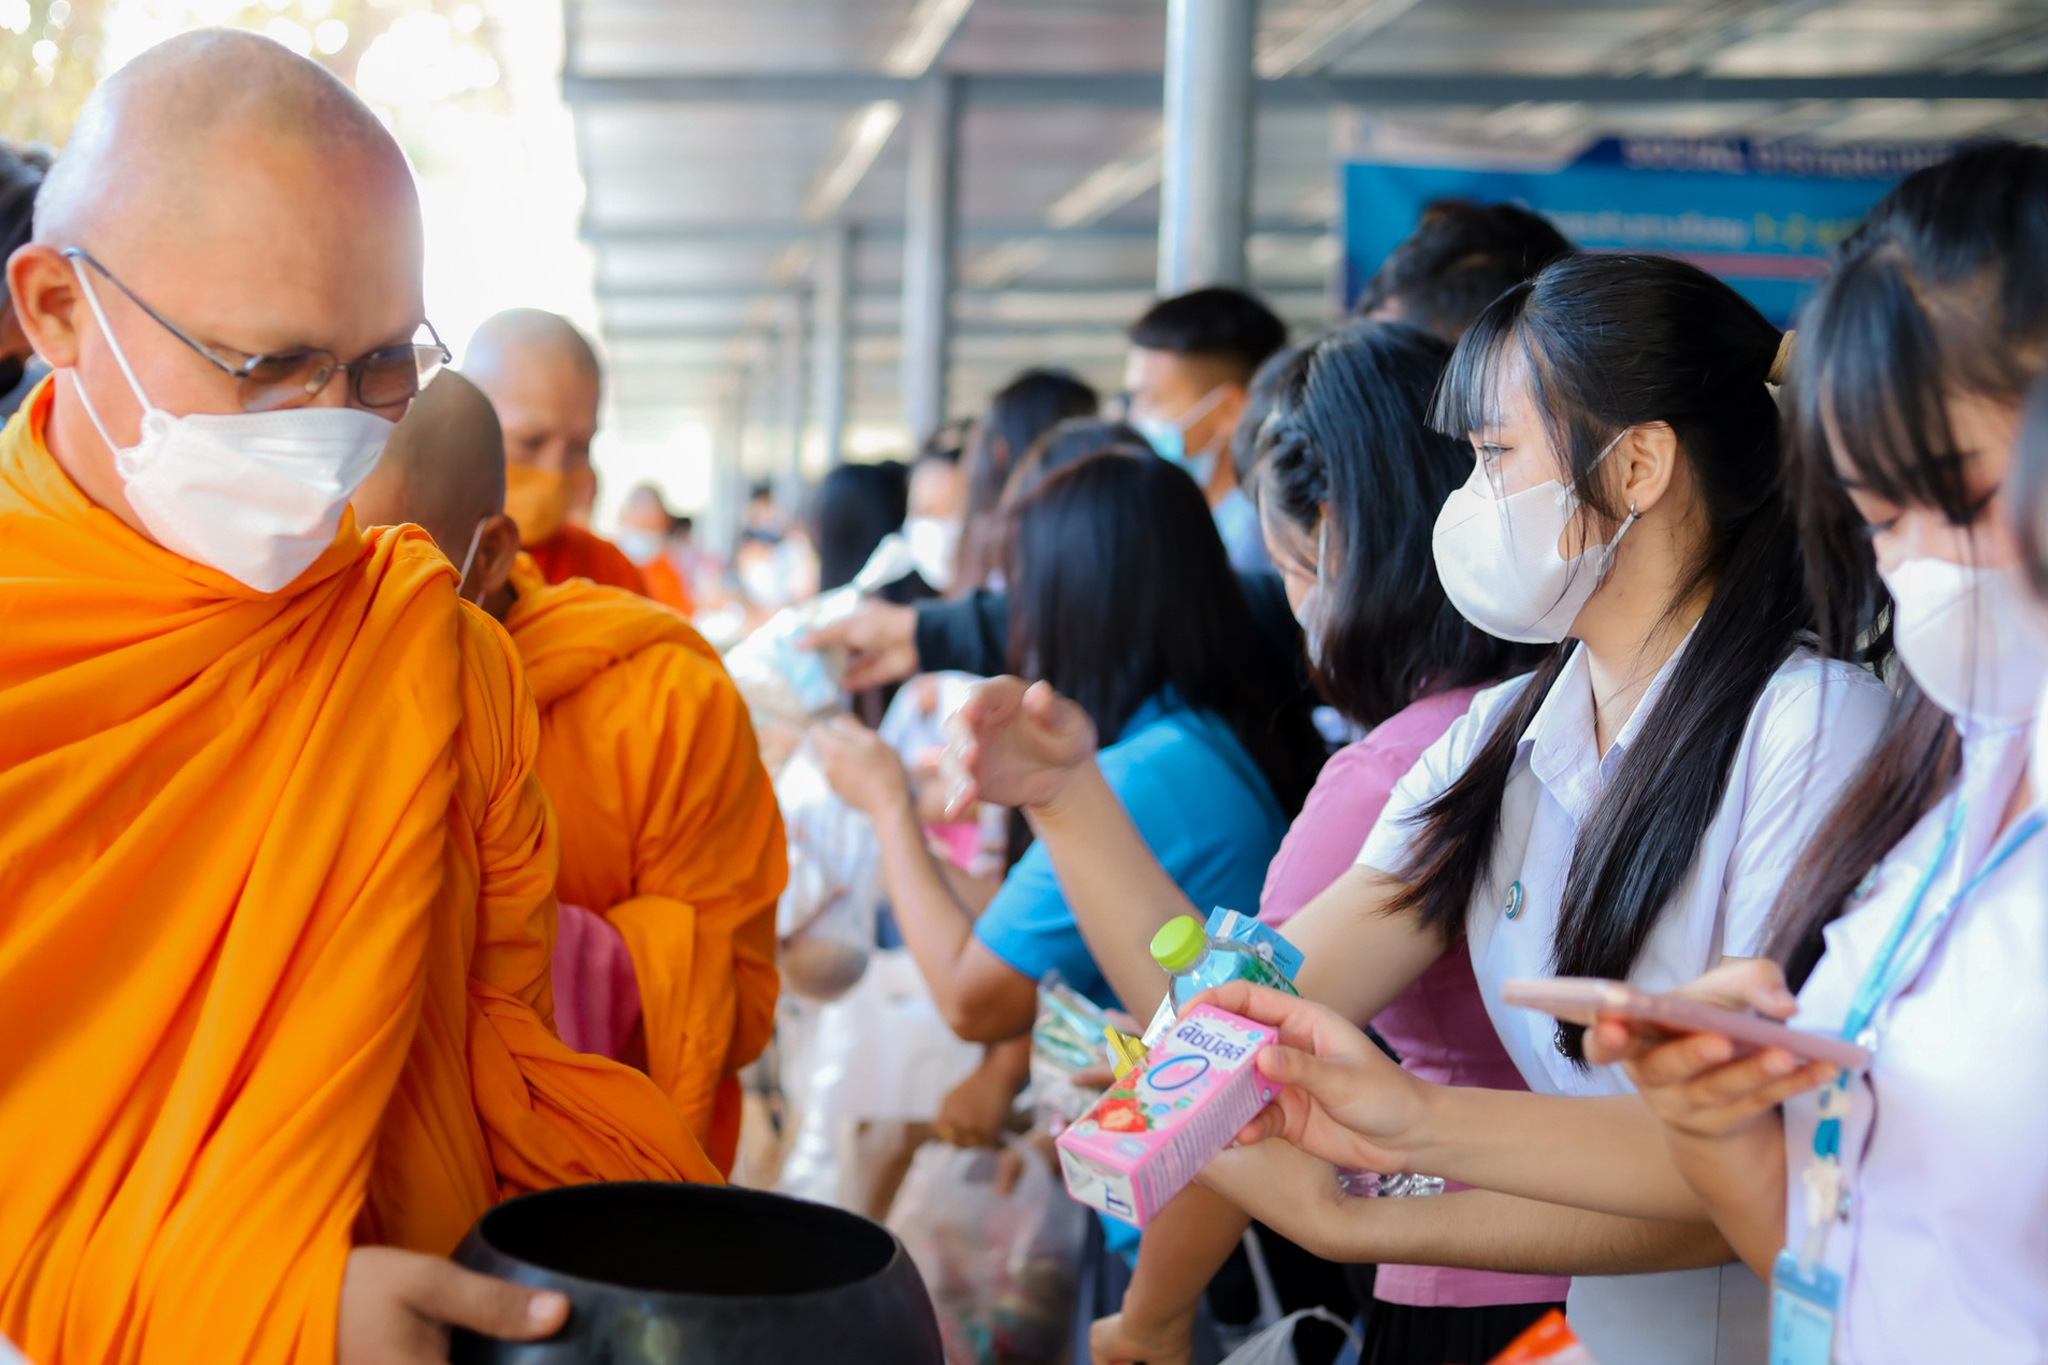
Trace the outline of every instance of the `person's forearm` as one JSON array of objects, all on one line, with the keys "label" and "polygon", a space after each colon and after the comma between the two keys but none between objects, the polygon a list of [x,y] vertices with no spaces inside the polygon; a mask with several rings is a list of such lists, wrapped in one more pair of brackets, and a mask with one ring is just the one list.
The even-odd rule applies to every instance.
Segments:
[{"label": "person's forearm", "polygon": [[1193,1184],[1169,1201],[1148,1225],[1141,1243],[1136,1267],[1124,1298],[1121,1311],[1128,1322],[1152,1326],[1192,1317],[1207,1286],[1241,1240],[1250,1220],[1226,1198]]},{"label": "person's forearm", "polygon": [[1052,859],[1063,893],[1094,960],[1127,1012],[1142,1020],[1150,1016],[1166,993],[1167,977],[1150,955],[1150,941],[1159,928],[1177,915],[1201,914],[1159,863],[1104,778],[1099,765],[1091,760],[1076,770],[1057,804],[1027,809],[1027,818]]},{"label": "person's forearm", "polygon": [[987,1045],[980,1068],[993,1082],[1000,1081],[1012,1097],[1021,1093],[1028,1081],[1032,1040],[1028,1034]]},{"label": "person's forearm", "polygon": [[1354,1198],[1343,1193],[1330,1166],[1281,1143],[1263,1143],[1219,1157],[1202,1173],[1202,1183],[1274,1229],[1326,1259],[1556,1275],[1610,1275],[1680,1270],[1727,1263],[1734,1258],[1725,1239],[1710,1223],[1631,1219],[1480,1190],[1404,1198]]},{"label": "person's forearm", "polygon": [[1743,1261],[1761,1277],[1768,1278],[1776,1257],[1785,1244],[1787,1181],[1782,1119],[1774,1112],[1727,1138],[1697,1138],[1667,1129],[1668,1147],[1675,1166],[1696,1190],[1710,1217]]},{"label": "person's forearm", "polygon": [[899,929],[942,1014],[950,1019],[957,1013],[958,964],[973,934],[970,912],[954,896],[926,844],[922,826],[907,802],[873,817],[880,845],[882,877]]},{"label": "person's forearm", "polygon": [[1663,1138],[1664,1127],[1638,1096],[1570,1097],[1459,1087],[1428,1086],[1421,1127],[1402,1148],[1412,1170],[1509,1195],[1635,1218],[1699,1221],[1709,1217],[1707,1207],[1675,1164]]}]

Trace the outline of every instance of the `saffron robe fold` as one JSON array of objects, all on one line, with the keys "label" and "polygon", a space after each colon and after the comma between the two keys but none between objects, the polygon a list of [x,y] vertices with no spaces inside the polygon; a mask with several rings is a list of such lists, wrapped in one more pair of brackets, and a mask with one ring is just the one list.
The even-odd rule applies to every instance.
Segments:
[{"label": "saffron robe fold", "polygon": [[547,1026],[555,834],[530,769],[538,728],[501,631],[455,601],[453,569],[416,529],[362,536],[347,517],[332,545],[285,591],[265,595],[155,545],[85,498],[42,444],[55,386],[47,382],[0,436],[0,1022],[0,1333],[51,1365],[208,1359],[323,1364],[333,1359],[338,1295],[349,1249],[368,1237],[445,1253],[477,1214],[506,1192],[588,1178],[717,1178],[664,1096],[636,1072],[567,1051]]},{"label": "saffron robe fold", "polygon": [[547,582],[559,583],[578,577],[646,596],[649,590],[644,574],[617,546],[585,528],[565,522],[549,538],[525,549]]},{"label": "saffron robe fold", "polygon": [[782,821],[744,703],[714,651],[682,617],[644,599],[586,582],[546,585],[534,564],[523,559],[513,572],[516,601],[505,620],[541,709],[539,773],[556,808],[562,835],[561,896],[603,915],[627,940],[641,996],[650,1074],[674,1100],[714,1162],[727,1171],[736,1152],[740,1101],[737,1072],[761,1053],[772,1033],[776,992],[774,908],[788,878]]}]

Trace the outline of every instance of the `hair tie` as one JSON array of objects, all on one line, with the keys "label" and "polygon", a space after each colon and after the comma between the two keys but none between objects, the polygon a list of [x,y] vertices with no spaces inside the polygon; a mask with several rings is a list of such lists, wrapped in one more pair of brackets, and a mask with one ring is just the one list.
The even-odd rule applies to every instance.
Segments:
[{"label": "hair tie", "polygon": [[1782,333],[1774,358],[1767,371],[1766,382],[1774,386],[1782,386],[1788,379],[1795,349],[1796,330],[1787,330]]}]

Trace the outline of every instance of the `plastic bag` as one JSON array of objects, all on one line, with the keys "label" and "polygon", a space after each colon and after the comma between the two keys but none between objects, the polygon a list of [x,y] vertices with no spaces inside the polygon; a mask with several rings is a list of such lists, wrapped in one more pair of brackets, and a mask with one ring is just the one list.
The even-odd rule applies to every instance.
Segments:
[{"label": "plastic bag", "polygon": [[1298,1357],[1294,1347],[1295,1327],[1303,1320],[1314,1319],[1329,1323],[1340,1329],[1356,1345],[1361,1343],[1350,1325],[1329,1310],[1319,1306],[1300,1310],[1286,1316],[1252,1336],[1225,1358],[1222,1365],[1298,1365]]},{"label": "plastic bag", "polygon": [[995,1188],[1000,1154],[986,1149],[964,1149],[933,1143],[918,1151],[887,1221],[917,1265],[935,1304],[948,1365],[1058,1365],[1067,1349],[1077,1256],[1086,1214],[1064,1196],[1048,1167],[1028,1145],[1015,1145],[1023,1176],[1006,1196]]},{"label": "plastic bag", "polygon": [[757,728],[777,724],[801,727],[838,709],[846,660],[838,651],[807,651],[797,643],[813,629],[845,619],[860,606],[860,598],[909,576],[916,568],[907,542],[901,534],[886,535],[852,583],[783,609],[727,652],[724,661],[728,672],[744,698]]},{"label": "plastic bag", "polygon": [[1311,1319],[1326,1322],[1338,1328],[1356,1350],[1363,1350],[1363,1342],[1351,1325],[1326,1308],[1317,1305],[1283,1315],[1276,1287],[1256,1229],[1249,1229],[1243,1239],[1259,1305],[1259,1322],[1266,1324],[1232,1351],[1221,1365],[1299,1365],[1293,1339],[1298,1323]]},{"label": "plastic bag", "polygon": [[814,748],[805,740],[790,757],[774,783],[786,830],[789,879],[776,911],[781,966],[786,989],[805,998],[824,1001],[839,999],[861,979],[874,949],[878,909],[882,896],[879,843],[871,822],[833,793]]}]

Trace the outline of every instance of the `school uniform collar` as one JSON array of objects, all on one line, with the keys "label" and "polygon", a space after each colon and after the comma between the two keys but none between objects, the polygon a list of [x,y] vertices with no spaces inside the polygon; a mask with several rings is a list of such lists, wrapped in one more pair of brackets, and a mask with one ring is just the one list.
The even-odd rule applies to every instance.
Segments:
[{"label": "school uniform collar", "polygon": [[1582,821],[1632,745],[1694,635],[1696,625],[1659,669],[1604,756],[1598,752],[1589,660],[1583,644],[1574,644],[1569,658],[1523,735],[1518,750],[1518,762],[1525,756],[1532,774],[1577,820]]}]

